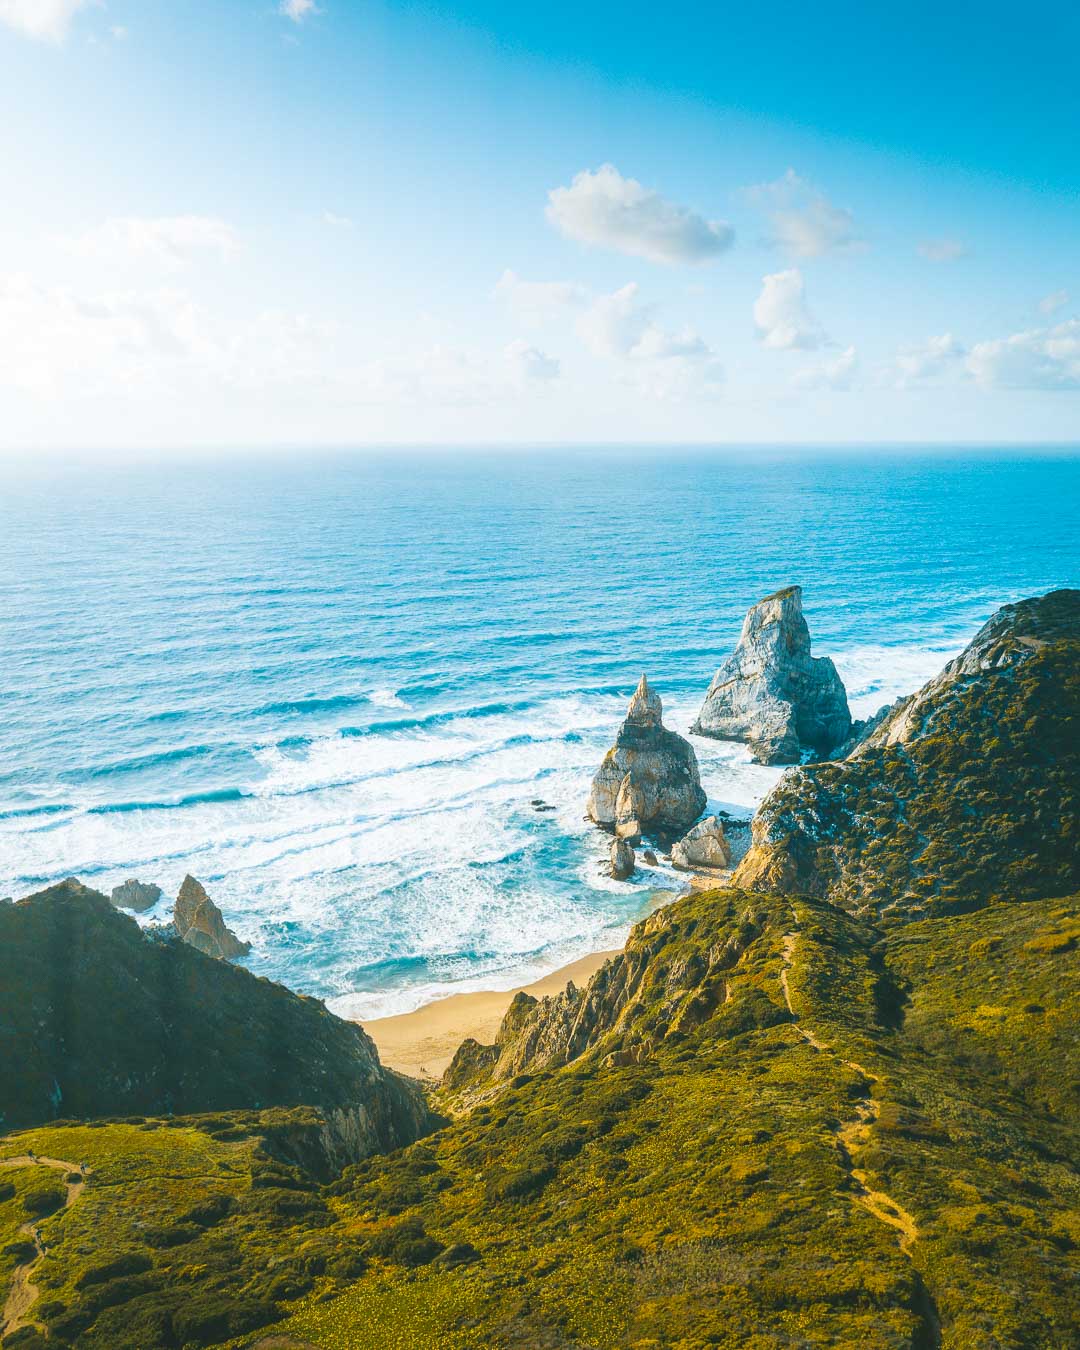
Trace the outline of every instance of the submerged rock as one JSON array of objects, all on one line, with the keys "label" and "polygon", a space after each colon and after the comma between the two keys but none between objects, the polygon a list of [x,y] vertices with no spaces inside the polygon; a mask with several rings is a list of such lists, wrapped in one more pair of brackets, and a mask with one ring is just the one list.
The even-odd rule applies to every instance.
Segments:
[{"label": "submerged rock", "polygon": [[715,815],[705,818],[695,826],[680,840],[673,845],[671,852],[672,865],[682,870],[692,870],[699,867],[727,868],[731,862],[731,849],[720,821]]},{"label": "submerged rock", "polygon": [[698,818],[707,801],[701,786],[696,756],[689,741],[662,726],[662,701],[642,675],[613,748],[609,750],[593,781],[586,812],[598,824],[613,829],[624,838],[638,838],[643,830],[684,831]]},{"label": "submerged rock", "polygon": [[636,860],[633,848],[623,839],[616,839],[612,844],[610,850],[610,875],[617,880],[625,880],[631,876],[635,870]]},{"label": "submerged rock", "polygon": [[111,901],[114,906],[142,913],[150,909],[157,903],[163,893],[162,888],[152,883],[144,883],[134,878],[130,878],[112,890]]},{"label": "submerged rock", "polygon": [[228,960],[249,954],[252,944],[241,940],[225,925],[221,911],[209,897],[201,884],[189,874],[185,876],[175,903],[173,921],[177,933],[183,941],[210,956]]},{"label": "submerged rock", "polygon": [[798,763],[806,750],[821,759],[850,738],[852,721],[843,684],[830,658],[812,658],[809,631],[802,611],[801,588],[794,585],[770,595],[752,607],[746,617],[738,645],[713,678],[693,730],[696,734],[748,743],[756,762],[770,764]]}]

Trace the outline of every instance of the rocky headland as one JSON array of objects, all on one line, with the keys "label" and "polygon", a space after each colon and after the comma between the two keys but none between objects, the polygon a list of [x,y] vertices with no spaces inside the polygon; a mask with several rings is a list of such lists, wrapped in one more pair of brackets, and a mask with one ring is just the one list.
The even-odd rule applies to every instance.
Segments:
[{"label": "rocky headland", "polygon": [[1080,590],[1061,590],[997,610],[962,653],[915,694],[891,708],[842,761],[791,768],[758,809],[752,825],[752,846],[733,878],[740,887],[816,895],[855,911],[913,916],[987,904],[990,900],[1064,894],[1080,883]]},{"label": "rocky headland", "polygon": [[419,1091],[380,1065],[374,1045],[358,1025],[335,1017],[320,1003],[199,952],[183,941],[147,934],[102,895],[71,879],[0,909],[0,1055],[0,1121],[9,1129],[62,1118],[213,1111],[307,1105],[323,1112],[327,1146],[343,1162],[411,1141],[427,1129],[428,1113]]},{"label": "rocky headland", "polygon": [[643,833],[681,834],[700,816],[706,804],[695,753],[688,740],[662,726],[662,700],[642,675],[612,749],[608,751],[593,781],[586,812],[593,821],[631,843],[639,841]]},{"label": "rocky headland", "polygon": [[842,681],[829,657],[812,657],[810,634],[802,609],[801,587],[790,586],[760,601],[746,615],[738,645],[714,676],[692,731],[699,735],[748,743],[754,761],[765,764],[795,764],[808,754],[820,759],[827,756],[851,736],[852,721]]}]

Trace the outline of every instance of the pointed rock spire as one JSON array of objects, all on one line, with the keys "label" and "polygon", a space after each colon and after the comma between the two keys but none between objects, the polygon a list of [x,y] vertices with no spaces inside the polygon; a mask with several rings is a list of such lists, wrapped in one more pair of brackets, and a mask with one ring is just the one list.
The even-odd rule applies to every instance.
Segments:
[{"label": "pointed rock spire", "polygon": [[662,717],[662,702],[660,696],[652,690],[648,683],[647,676],[643,673],[628,706],[627,720],[637,725],[644,726],[660,725]]},{"label": "pointed rock spire", "polygon": [[662,701],[642,674],[613,748],[609,751],[595,777],[587,808],[590,818],[626,838],[638,838],[643,831],[683,832],[694,822],[703,810],[707,799],[701,788],[696,754],[687,740],[662,726]]}]

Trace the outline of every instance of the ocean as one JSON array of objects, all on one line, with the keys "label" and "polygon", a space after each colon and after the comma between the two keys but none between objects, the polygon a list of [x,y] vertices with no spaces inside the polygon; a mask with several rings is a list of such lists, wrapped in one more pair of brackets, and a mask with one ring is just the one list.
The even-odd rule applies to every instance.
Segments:
[{"label": "ocean", "polygon": [[[607,841],[582,818],[590,780],[643,670],[664,699],[666,724],[685,733],[750,604],[784,584],[801,583],[816,654],[834,657],[857,716],[916,688],[952,656],[1000,603],[1080,580],[1080,458],[1061,451],[671,451],[301,454],[162,462],[0,465],[0,895],[20,896],[70,875],[105,891],[132,875],[175,893],[186,871],[199,878],[253,951],[245,965],[360,1019],[408,1010],[443,992],[512,986],[623,940],[630,925],[682,880],[662,865],[619,884],[601,874]],[[749,815],[780,771],[751,765],[743,748],[695,738],[710,806]],[[167,917],[167,897],[148,918]]]}]

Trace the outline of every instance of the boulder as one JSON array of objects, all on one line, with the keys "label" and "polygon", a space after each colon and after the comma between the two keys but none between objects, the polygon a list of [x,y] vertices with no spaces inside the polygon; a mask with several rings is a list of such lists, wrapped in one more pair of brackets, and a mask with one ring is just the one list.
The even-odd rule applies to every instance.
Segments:
[{"label": "boulder", "polygon": [[617,880],[626,880],[634,873],[636,860],[634,850],[624,839],[615,839],[612,844],[610,850],[610,875]]},{"label": "boulder", "polygon": [[209,897],[200,883],[189,874],[184,878],[174,906],[173,924],[179,937],[185,942],[208,955],[227,960],[246,955],[251,951],[251,944],[241,940],[225,925],[221,911]]},{"label": "boulder", "polygon": [[142,913],[150,909],[157,903],[163,893],[161,887],[151,883],[144,883],[134,878],[130,878],[112,890],[111,901],[114,906]]},{"label": "boulder", "polygon": [[731,864],[731,849],[720,820],[714,815],[705,818],[695,826],[680,840],[673,845],[671,852],[672,865],[682,870],[693,870],[699,867],[726,868]]},{"label": "boulder", "polygon": [[643,831],[684,832],[704,810],[706,798],[701,786],[696,756],[690,742],[663,726],[661,698],[650,688],[646,676],[642,675],[612,749],[608,752],[593,781],[586,811],[592,820],[626,838],[638,838]]},{"label": "boulder", "polygon": [[844,686],[830,658],[812,658],[810,635],[802,610],[801,587],[791,586],[763,599],[748,611],[737,647],[715,674],[693,729],[694,734],[748,743],[755,762],[769,764],[798,763],[808,754],[823,759],[849,739],[853,727]]}]

